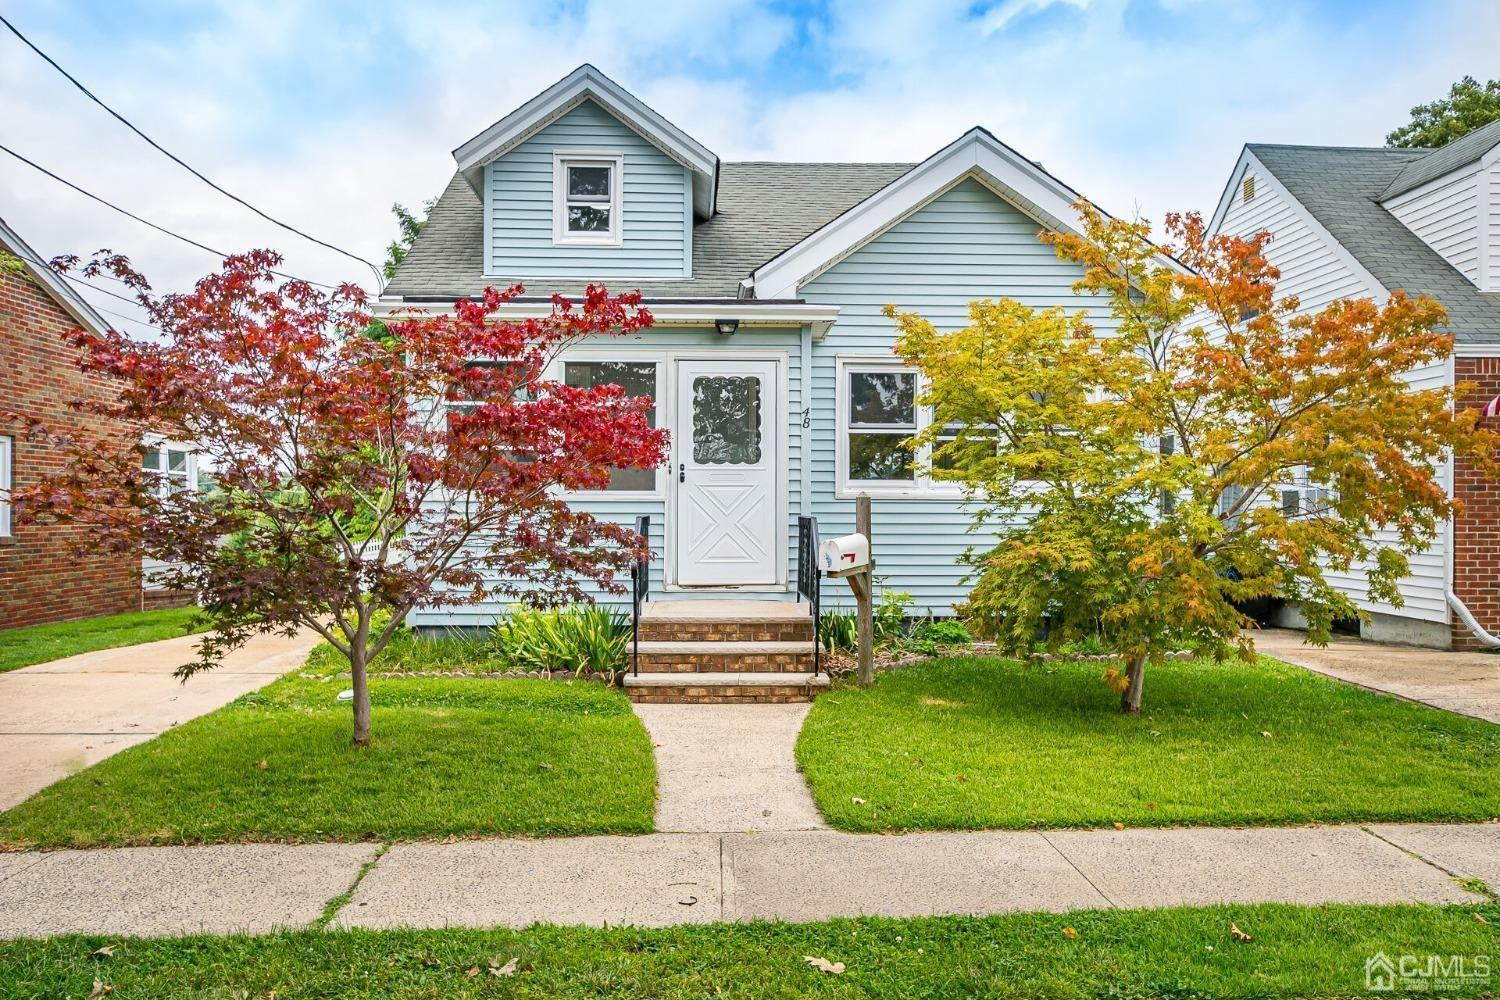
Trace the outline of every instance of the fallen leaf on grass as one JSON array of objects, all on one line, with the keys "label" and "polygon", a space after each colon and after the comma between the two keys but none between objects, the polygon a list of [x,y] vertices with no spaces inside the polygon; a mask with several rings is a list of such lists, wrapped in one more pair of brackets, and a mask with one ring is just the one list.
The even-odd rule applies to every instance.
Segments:
[{"label": "fallen leaf on grass", "polygon": [[957,774],[959,775],[955,775],[955,780],[961,783],[966,783],[968,780],[966,776],[962,774]]},{"label": "fallen leaf on grass", "polygon": [[1480,923],[1487,925],[1490,923],[1484,916],[1477,912],[1473,914],[1475,920]]},{"label": "fallen leaf on grass", "polygon": [[90,957],[99,958],[106,958],[111,957],[118,946],[117,944],[110,944],[101,947],[90,953]]},{"label": "fallen leaf on grass", "polygon": [[866,800],[862,798],[857,796],[852,796],[852,804],[865,804]]},{"label": "fallen leaf on grass", "polygon": [[473,966],[468,969],[466,974],[468,978],[474,978],[478,976],[480,971],[478,966]]},{"label": "fallen leaf on grass", "polygon": [[1078,932],[1070,926],[1065,926],[1062,930],[1062,934],[1070,939],[1078,939]]},{"label": "fallen leaf on grass", "polygon": [[804,961],[820,971],[827,973],[836,975],[841,974],[845,971],[845,964],[841,962],[832,963],[822,957],[808,956],[804,956]]},{"label": "fallen leaf on grass", "polygon": [[1121,822],[1113,822],[1113,828],[1118,831],[1121,831],[1125,829],[1125,824]]},{"label": "fallen leaf on grass", "polygon": [[268,759],[262,759],[254,765],[257,770],[266,771],[269,767]]},{"label": "fallen leaf on grass", "polygon": [[1249,942],[1254,940],[1253,936],[1240,929],[1233,921],[1230,926],[1230,932],[1235,939],[1241,942]]},{"label": "fallen leaf on grass", "polygon": [[511,977],[515,975],[518,964],[518,958],[512,957],[509,961],[502,966],[497,966],[493,964],[489,964],[489,972],[491,976],[500,977]]},{"label": "fallen leaf on grass", "polygon": [[1268,731],[1262,731],[1260,733],[1261,736],[1265,738],[1270,738],[1272,734]]},{"label": "fallen leaf on grass", "polygon": [[89,1000],[94,1000],[107,994],[113,990],[113,985],[106,984],[95,978],[91,991],[88,995]]}]

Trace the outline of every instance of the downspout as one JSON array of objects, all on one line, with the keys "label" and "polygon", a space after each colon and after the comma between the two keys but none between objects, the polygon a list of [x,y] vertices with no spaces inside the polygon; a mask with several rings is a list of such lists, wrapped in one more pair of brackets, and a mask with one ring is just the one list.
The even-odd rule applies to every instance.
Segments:
[{"label": "downspout", "polygon": [[[1447,543],[1445,557],[1447,579],[1445,589],[1446,603],[1460,621],[1483,646],[1491,648],[1500,648],[1500,638],[1490,633],[1481,626],[1453,588],[1456,574],[1456,549],[1455,520],[1450,517],[1446,525]],[[1449,498],[1453,497],[1456,487],[1456,457],[1450,452],[1445,470]],[[1448,360],[1449,387],[1456,385],[1456,360],[1451,354]]]},{"label": "downspout", "polygon": [[1456,613],[1460,620],[1482,645],[1493,648],[1500,648],[1500,639],[1488,632],[1480,626],[1467,607],[1450,586],[1446,592],[1447,602],[1450,608]]}]

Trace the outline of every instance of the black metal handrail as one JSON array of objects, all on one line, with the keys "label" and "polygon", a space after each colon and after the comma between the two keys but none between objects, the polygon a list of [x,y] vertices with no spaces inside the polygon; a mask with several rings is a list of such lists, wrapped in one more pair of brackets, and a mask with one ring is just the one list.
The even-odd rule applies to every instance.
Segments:
[{"label": "black metal handrail", "polygon": [[633,561],[631,567],[632,611],[632,672],[638,675],[640,617],[642,605],[649,596],[649,535],[651,518],[648,514],[636,517],[636,530],[641,536],[647,553]]},{"label": "black metal handrail", "polygon": [[814,643],[814,676],[820,673],[821,580],[822,575],[817,563],[819,542],[816,518],[811,516],[798,516],[798,559],[796,583],[799,602],[805,598],[808,602],[813,623]]}]

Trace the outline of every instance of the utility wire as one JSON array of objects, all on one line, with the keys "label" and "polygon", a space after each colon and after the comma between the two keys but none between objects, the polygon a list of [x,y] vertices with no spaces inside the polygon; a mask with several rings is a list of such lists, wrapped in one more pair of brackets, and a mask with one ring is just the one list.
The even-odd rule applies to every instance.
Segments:
[{"label": "utility wire", "polygon": [[[0,150],[53,180],[94,201],[145,226],[217,256],[222,260],[229,255],[137,215],[103,198],[60,176],[1,143]],[[285,278],[305,281],[309,284],[327,289],[336,287],[273,269],[272,273]]]},{"label": "utility wire", "polygon": [[104,102],[28,38],[4,15],[0,13],[0,22],[28,47],[50,65],[92,101],[151,146],[213,189],[281,228],[367,266],[375,276],[377,290],[383,288],[383,274],[374,264],[358,255],[320,239],[274,217],[220,186],[202,173],[152,139],[122,115]]},{"label": "utility wire", "polygon": [[[91,290],[140,308],[141,304],[138,300],[110,290],[65,272],[59,271],[40,259],[21,251],[17,256],[45,272],[69,282],[81,288]],[[167,332],[144,320],[135,318],[88,303],[92,307],[157,331],[163,333]]]}]

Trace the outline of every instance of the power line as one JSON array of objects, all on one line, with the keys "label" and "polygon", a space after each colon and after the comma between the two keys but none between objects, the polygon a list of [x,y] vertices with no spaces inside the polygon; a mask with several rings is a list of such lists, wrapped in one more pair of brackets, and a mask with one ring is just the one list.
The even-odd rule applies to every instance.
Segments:
[{"label": "power line", "polygon": [[[145,226],[224,259],[229,255],[137,215],[89,191],[44,167],[1,143],[0,150],[53,180],[96,202]],[[295,275],[273,269],[272,273],[286,278],[305,281],[309,284],[330,289],[334,286],[301,278]]]},{"label": "power line", "polygon": [[[18,256],[43,271],[85,289],[91,290],[140,308],[142,304],[136,299],[117,293],[71,274],[58,270],[36,257],[20,251]],[[162,333],[167,332],[148,322],[88,303],[91,307],[131,321]],[[0,250],[9,250],[0,246]]]},{"label": "power line", "polygon": [[377,290],[383,287],[382,273],[374,264],[358,255],[320,239],[274,217],[220,186],[148,136],[131,122],[104,102],[29,39],[4,15],[0,13],[0,21],[22,42],[51,66],[91,100],[152,147],[215,190],[281,228],[369,267],[376,278]]}]

